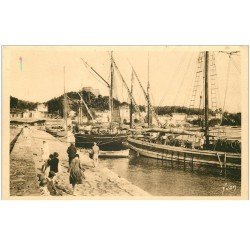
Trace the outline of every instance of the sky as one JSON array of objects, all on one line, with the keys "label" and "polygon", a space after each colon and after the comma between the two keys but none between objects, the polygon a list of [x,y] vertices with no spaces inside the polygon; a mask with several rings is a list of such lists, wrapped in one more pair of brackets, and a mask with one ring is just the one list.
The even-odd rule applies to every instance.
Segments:
[{"label": "sky", "polygon": [[[126,46],[106,47],[96,46],[4,46],[3,51],[4,78],[5,84],[9,85],[11,95],[23,100],[39,102],[44,102],[52,98],[63,94],[64,84],[64,66],[65,68],[65,85],[66,91],[77,91],[84,87],[90,86],[99,89],[102,95],[108,95],[108,89],[103,82],[94,77],[84,65],[80,58],[85,59],[105,80],[110,81],[110,52],[112,49],[114,58],[125,80],[130,88],[131,80],[131,65],[133,66],[138,75],[143,86],[146,88],[148,80],[150,84],[151,102],[155,105],[170,105],[189,106],[195,81],[195,75],[198,66],[197,62],[200,51],[209,50],[210,56],[214,52],[216,71],[215,87],[219,90],[215,90],[217,97],[217,107],[223,107],[230,112],[241,112],[241,53],[232,56],[229,64],[229,55],[218,51],[240,51],[240,47],[206,47],[191,46],[187,47],[179,46]],[[117,73],[115,73],[115,96],[121,101],[129,101],[127,92],[120,79]],[[138,104],[145,104],[145,99],[142,91],[135,79],[134,84],[133,92],[135,99]],[[195,107],[199,107],[199,96],[202,89],[202,84],[199,84],[195,103]]]}]

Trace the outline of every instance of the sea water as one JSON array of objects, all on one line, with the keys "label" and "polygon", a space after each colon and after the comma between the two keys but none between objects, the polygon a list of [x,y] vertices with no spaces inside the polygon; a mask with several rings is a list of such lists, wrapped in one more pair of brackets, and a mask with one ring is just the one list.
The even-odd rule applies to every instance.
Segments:
[{"label": "sea water", "polygon": [[[157,196],[217,196],[228,195],[237,196],[241,194],[241,180],[240,175],[236,175],[229,173],[221,173],[219,169],[209,168],[195,169],[193,172],[189,167],[185,171],[183,167],[175,166],[173,169],[170,162],[163,162],[137,155],[132,150],[129,158],[111,159],[100,159],[100,168],[102,165],[107,167],[122,177],[151,194]],[[226,128],[227,134],[229,139],[231,133],[235,139],[235,137],[240,138],[240,128]]]}]

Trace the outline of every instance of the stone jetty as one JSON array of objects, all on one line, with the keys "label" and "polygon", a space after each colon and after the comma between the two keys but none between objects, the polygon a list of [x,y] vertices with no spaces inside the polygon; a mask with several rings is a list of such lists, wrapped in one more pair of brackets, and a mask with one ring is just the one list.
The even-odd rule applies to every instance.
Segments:
[{"label": "stone jetty", "polygon": [[[77,186],[76,193],[76,197],[72,196],[72,188],[69,182],[68,163],[68,159],[66,151],[68,146],[66,143],[42,130],[39,130],[31,126],[28,138],[24,138],[21,134],[19,137],[14,147],[10,156],[10,196],[38,196],[45,199],[47,198],[40,195],[37,174],[41,173],[42,162],[41,153],[41,149],[43,141],[47,141],[51,153],[56,152],[59,154],[59,162],[60,160],[59,172],[57,175],[57,188],[61,190],[60,195],[66,199],[69,198],[106,198],[127,198],[136,197],[141,198],[149,196],[147,192],[132,184],[125,179],[118,176],[118,175],[107,168],[100,165],[93,169],[93,164],[86,151],[79,151],[80,159],[85,169],[85,176],[86,178],[83,184]],[[56,196],[48,197],[49,198],[57,198]]]}]

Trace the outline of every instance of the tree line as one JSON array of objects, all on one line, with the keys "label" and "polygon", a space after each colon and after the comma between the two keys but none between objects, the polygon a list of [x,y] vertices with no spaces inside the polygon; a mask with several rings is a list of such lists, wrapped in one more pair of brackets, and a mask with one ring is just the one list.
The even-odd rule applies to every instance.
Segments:
[{"label": "tree line", "polygon": [[13,112],[24,112],[26,110],[34,110],[37,106],[38,103],[37,102],[33,102],[25,101],[19,99],[15,97],[10,96],[10,110]]},{"label": "tree line", "polygon": [[[79,94],[81,95],[90,110],[94,113],[97,111],[103,111],[109,109],[109,97],[100,95],[96,97],[93,93],[84,91],[78,92],[68,92],[67,95],[69,109],[75,111],[77,115],[80,107],[81,101]],[[192,108],[185,107],[181,106],[161,106],[159,107],[154,107],[158,115],[170,115],[173,113],[184,113],[190,115],[199,115],[204,114],[204,109]],[[21,100],[17,98],[10,96],[10,107],[11,111],[22,112],[26,110],[34,110],[37,106],[38,102],[32,102]],[[63,116],[64,104],[64,95],[53,98],[44,103],[48,106],[48,112],[51,114],[55,114]],[[237,113],[235,114],[224,111],[221,125],[240,126],[241,124],[241,113]],[[121,102],[117,99],[113,99],[114,107],[118,107],[130,105],[126,102]],[[221,109],[214,110],[216,111],[209,110],[210,115],[214,115],[217,113],[222,113]],[[210,121],[212,126],[213,125],[221,122],[220,119],[213,119]],[[146,112],[146,105],[138,105],[141,112]],[[201,120],[197,119],[192,122],[194,124],[201,124]],[[84,113],[87,113],[85,107],[83,107]],[[134,106],[133,109],[135,111]]]}]

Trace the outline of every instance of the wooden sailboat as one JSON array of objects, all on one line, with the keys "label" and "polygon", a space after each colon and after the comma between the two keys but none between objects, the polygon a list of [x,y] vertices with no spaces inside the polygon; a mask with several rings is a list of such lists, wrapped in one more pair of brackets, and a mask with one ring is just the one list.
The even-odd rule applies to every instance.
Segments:
[{"label": "wooden sailboat", "polygon": [[114,62],[112,52],[111,53],[111,63],[110,67],[111,77],[110,84],[105,80],[91,67],[84,61],[85,66],[89,68],[100,78],[104,81],[106,85],[109,89],[109,97],[110,121],[110,125],[108,130],[105,134],[99,133],[92,133],[92,131],[84,132],[86,131],[75,133],[75,143],[77,147],[90,148],[92,147],[95,141],[101,150],[116,151],[123,150],[125,147],[123,143],[127,138],[127,133],[122,132],[115,128],[115,123],[119,126],[119,110],[115,110],[113,100],[114,78]]},{"label": "wooden sailboat", "polygon": [[66,138],[68,135],[68,102],[65,86],[65,66],[64,69],[64,87],[63,104],[63,111],[64,125],[63,129],[57,132],[56,136],[58,137],[62,137]]},{"label": "wooden sailboat", "polygon": [[64,86],[63,104],[63,123],[59,125],[60,124],[56,125],[48,126],[46,128],[46,132],[50,133],[51,134],[56,137],[61,137],[65,138],[67,137],[68,129],[68,103],[67,96],[65,88],[65,66],[63,69],[64,82],[63,80]]},{"label": "wooden sailboat", "polygon": [[[208,86],[209,56],[209,52],[205,50],[204,55],[204,79],[205,101],[205,122],[204,133],[205,141],[203,149],[187,148],[182,146],[178,146],[164,145],[161,143],[144,140],[142,137],[130,136],[127,141],[127,144],[129,148],[137,152],[137,154],[147,157],[154,158],[160,160],[166,160],[171,161],[171,164],[176,163],[184,165],[184,167],[188,165],[192,168],[196,166],[213,166],[218,167],[222,169],[234,169],[241,170],[241,153],[236,153],[217,151],[210,150],[211,146],[209,148],[211,135],[209,133],[209,105]],[[155,132],[165,132],[160,129],[159,131],[155,128]],[[148,98],[149,110],[150,108],[150,102]]]}]

